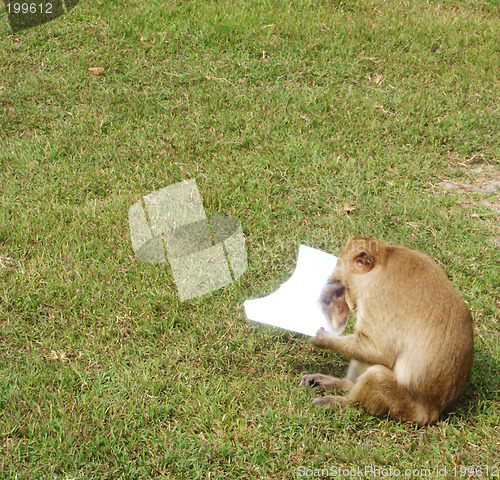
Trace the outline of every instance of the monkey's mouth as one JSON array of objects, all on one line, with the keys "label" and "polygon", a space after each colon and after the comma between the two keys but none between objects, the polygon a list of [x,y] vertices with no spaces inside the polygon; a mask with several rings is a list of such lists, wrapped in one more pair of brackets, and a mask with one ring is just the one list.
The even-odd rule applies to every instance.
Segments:
[{"label": "monkey's mouth", "polygon": [[346,327],[348,320],[348,316],[346,319],[341,322],[340,322],[335,325],[331,322],[330,323],[332,327],[333,333],[336,335],[341,335]]}]

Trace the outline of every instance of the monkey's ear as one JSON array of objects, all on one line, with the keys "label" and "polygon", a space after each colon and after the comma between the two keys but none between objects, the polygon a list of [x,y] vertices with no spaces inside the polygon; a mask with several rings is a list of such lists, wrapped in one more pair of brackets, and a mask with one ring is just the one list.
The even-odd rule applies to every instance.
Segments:
[{"label": "monkey's ear", "polygon": [[368,252],[362,252],[358,254],[353,258],[355,268],[361,271],[366,273],[370,271],[374,268],[374,259]]}]

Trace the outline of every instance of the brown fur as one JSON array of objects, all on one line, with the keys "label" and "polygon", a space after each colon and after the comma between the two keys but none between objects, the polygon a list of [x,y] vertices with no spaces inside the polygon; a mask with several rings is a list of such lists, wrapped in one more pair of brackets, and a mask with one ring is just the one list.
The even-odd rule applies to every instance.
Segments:
[{"label": "brown fur", "polygon": [[[370,413],[414,422],[422,425],[436,421],[440,414],[452,408],[462,391],[470,373],[473,355],[473,336],[472,317],[467,306],[439,266],[428,255],[403,247],[390,245],[378,239],[351,237],[341,252],[336,266],[320,300],[335,330],[345,323],[349,310],[357,311],[355,333],[344,336],[336,336],[321,329],[311,341],[316,346],[330,349],[352,359],[347,376],[343,380],[318,374],[304,376],[301,384],[317,386],[321,389],[345,390],[349,401],[359,403]],[[345,406],[347,397],[329,396],[318,399],[315,403]]]}]

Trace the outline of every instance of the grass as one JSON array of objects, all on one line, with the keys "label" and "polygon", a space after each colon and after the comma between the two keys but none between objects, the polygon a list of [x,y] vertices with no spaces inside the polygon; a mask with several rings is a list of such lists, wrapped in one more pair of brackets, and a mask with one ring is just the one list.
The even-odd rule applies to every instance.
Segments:
[{"label": "grass", "polygon": [[[129,2],[82,0],[73,11],[43,26],[11,34],[4,7],[0,8],[0,283],[0,477],[7,479],[178,479],[273,479],[311,477],[315,469],[374,466],[404,470],[447,468],[448,477],[475,477],[466,467],[499,465],[500,384],[498,187],[499,165],[498,132],[498,6],[495,1],[365,1],[243,2],[239,1]],[[242,301],[268,294],[292,274],[299,243],[337,253],[350,232],[378,237],[427,252],[443,267],[468,304],[475,319],[475,359],[471,378],[455,411],[426,428],[370,416],[356,406],[341,414],[313,408],[314,392],[297,388],[302,374],[319,371],[341,375],[347,359],[311,348],[306,337],[246,322]],[[208,215],[233,215],[243,223],[250,268],[237,282],[201,298],[180,302],[168,267],[139,263],[134,257],[127,225],[127,208],[144,195],[164,186],[195,177]],[[443,183],[472,184],[473,188],[443,189]],[[104,67],[103,75],[90,74],[88,67]],[[349,215],[343,211],[344,202],[356,208]]]}]

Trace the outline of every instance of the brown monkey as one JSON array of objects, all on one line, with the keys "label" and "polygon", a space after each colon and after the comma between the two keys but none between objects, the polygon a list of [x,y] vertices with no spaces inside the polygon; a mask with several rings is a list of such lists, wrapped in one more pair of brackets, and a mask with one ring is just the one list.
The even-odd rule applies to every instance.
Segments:
[{"label": "brown monkey", "polygon": [[470,374],[473,355],[473,336],[472,317],[467,306],[439,266],[428,255],[399,246],[394,246],[377,239],[351,237],[341,252],[336,266],[320,298],[322,307],[335,329],[344,327],[350,310],[358,313],[354,334],[338,337],[321,329],[311,340],[314,346],[330,349],[352,359],[346,377],[341,379],[319,374],[303,376],[301,384],[317,386],[321,390],[348,390],[347,396],[323,396],[312,402],[321,405],[330,404],[344,406],[350,401],[361,404],[368,412],[414,422],[421,425],[436,421],[441,413],[447,411],[455,404]]}]

